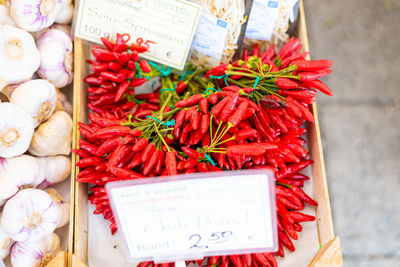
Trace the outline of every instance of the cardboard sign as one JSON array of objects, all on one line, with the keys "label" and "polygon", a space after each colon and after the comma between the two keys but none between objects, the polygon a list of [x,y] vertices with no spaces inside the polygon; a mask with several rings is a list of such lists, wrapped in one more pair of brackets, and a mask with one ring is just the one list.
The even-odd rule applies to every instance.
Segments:
[{"label": "cardboard sign", "polygon": [[130,41],[135,42],[140,41],[149,46],[149,51],[140,55],[144,58],[181,70],[183,69],[188,55],[200,13],[200,6],[183,0],[80,0],[76,21],[75,36],[96,43],[101,43],[100,38],[104,37],[108,39],[114,40],[116,33],[128,33],[131,37]]},{"label": "cardboard sign", "polygon": [[168,262],[192,259],[200,259],[206,256],[237,254],[272,251],[277,251],[276,219],[273,181],[274,173],[263,170],[215,173],[204,173],[189,175],[181,175],[174,177],[150,178],[134,181],[126,181],[110,183],[106,185],[113,211],[115,215],[125,243],[128,261],[134,262],[143,261]]}]

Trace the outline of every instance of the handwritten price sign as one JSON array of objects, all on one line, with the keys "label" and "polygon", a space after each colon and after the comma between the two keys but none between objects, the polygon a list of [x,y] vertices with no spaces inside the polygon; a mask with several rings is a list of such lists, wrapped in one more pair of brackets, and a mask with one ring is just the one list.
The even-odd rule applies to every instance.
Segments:
[{"label": "handwritten price sign", "polygon": [[157,262],[166,262],[199,258],[215,255],[238,254],[253,252],[275,251],[277,247],[276,227],[273,192],[273,174],[258,170],[254,171],[231,172],[177,176],[180,178],[147,179],[139,181],[127,181],[111,183],[107,185],[112,207],[115,214],[126,245],[128,260],[133,262],[153,260]]}]

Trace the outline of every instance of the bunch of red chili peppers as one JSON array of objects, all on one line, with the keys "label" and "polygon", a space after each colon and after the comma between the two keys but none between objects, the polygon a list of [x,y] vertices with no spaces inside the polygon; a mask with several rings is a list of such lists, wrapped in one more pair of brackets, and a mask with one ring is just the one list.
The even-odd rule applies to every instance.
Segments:
[{"label": "bunch of red chili peppers", "polygon": [[[314,118],[309,109],[315,98],[316,90],[332,96],[330,89],[318,79],[330,73],[331,61],[327,60],[310,61],[305,59],[308,53],[300,53],[301,47],[300,40],[292,38],[276,53],[273,45],[262,54],[255,46],[250,56],[246,49],[242,59],[230,64],[223,64],[206,72],[193,66],[191,70],[183,75],[166,72],[162,66],[139,59],[139,54],[148,49],[140,43],[128,44],[130,38],[128,34],[118,35],[115,44],[102,38],[105,47],[93,46],[91,51],[96,60],[89,60],[93,73],[84,79],[89,85],[87,90],[90,124],[78,123],[81,136],[79,148],[73,151],[81,158],[76,165],[81,168],[76,181],[92,184],[89,200],[96,208],[94,214],[101,214],[111,222],[110,229],[114,234],[117,228],[104,185],[111,181],[125,180],[188,173],[248,169],[272,169],[277,179],[275,188],[279,242],[279,250],[275,253],[260,253],[211,257],[195,262],[209,266],[278,266],[274,256],[284,256],[283,246],[291,251],[295,250],[291,239],[297,240],[302,228],[300,223],[315,220],[313,216],[301,213],[305,204],[319,205],[300,189],[309,178],[299,172],[312,163],[304,147],[305,141],[302,136],[306,131],[302,126],[305,121],[313,122]],[[150,79],[161,75],[162,86],[149,94],[135,95],[135,88]],[[160,265],[145,261],[138,266],[144,267]],[[172,262],[160,266],[172,266]]]}]

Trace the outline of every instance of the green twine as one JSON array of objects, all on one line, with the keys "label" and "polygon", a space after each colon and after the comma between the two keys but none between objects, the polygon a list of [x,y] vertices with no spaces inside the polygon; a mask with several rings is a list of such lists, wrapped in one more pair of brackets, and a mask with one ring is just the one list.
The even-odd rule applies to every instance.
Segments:
[{"label": "green twine", "polygon": [[204,155],[210,163],[214,166],[216,166],[216,165],[210,156],[205,153],[204,154]]},{"label": "green twine", "polygon": [[194,73],[194,71],[192,70],[188,71],[185,71],[184,74],[178,79],[181,81],[185,79],[187,75]]},{"label": "green twine", "polygon": [[231,75],[226,74],[225,75],[217,76],[212,75],[208,76],[211,78],[220,79],[224,78],[224,79],[226,86],[230,86],[229,85],[227,81],[227,78]]},{"label": "green twine", "polygon": [[212,87],[208,88],[203,92],[203,95],[206,95],[208,91],[213,91],[218,92],[218,90],[214,88],[210,88]]},{"label": "green twine", "polygon": [[165,66],[161,64],[160,66],[159,66],[153,62],[151,61],[149,61],[149,64],[155,68],[160,72],[162,77],[165,76],[167,76],[171,74],[171,67],[169,67],[165,68]]},{"label": "green twine", "polygon": [[150,118],[158,122],[162,125],[166,125],[167,127],[167,128],[171,126],[175,126],[175,120],[173,119],[171,120],[166,122],[162,122],[156,118],[155,118],[151,116],[146,116],[146,118]]},{"label": "green twine", "polygon": [[260,76],[258,76],[255,81],[255,82],[253,86],[254,90],[256,88],[259,82],[260,78]]}]

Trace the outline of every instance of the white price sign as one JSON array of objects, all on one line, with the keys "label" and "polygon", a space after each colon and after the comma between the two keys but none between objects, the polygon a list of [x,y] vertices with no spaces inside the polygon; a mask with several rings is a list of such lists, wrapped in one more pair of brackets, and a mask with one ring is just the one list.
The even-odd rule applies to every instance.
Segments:
[{"label": "white price sign", "polygon": [[180,175],[176,177],[146,179],[135,181],[126,181],[107,184],[107,190],[109,194],[113,211],[116,216],[118,225],[122,233],[127,253],[128,260],[132,262],[144,261],[167,262],[201,258],[205,256],[237,254],[256,252],[277,251],[276,219],[273,180],[273,173],[262,170],[249,171],[214,173],[205,173],[190,175]]},{"label": "white price sign", "polygon": [[140,40],[145,45],[149,45],[149,51],[141,55],[144,58],[182,70],[186,62],[200,13],[200,6],[184,0],[80,0],[79,9],[76,19],[76,23],[75,36],[90,41],[97,43],[101,43],[100,38],[104,37],[108,39],[114,40],[116,33],[128,33],[131,37],[130,41]]}]

